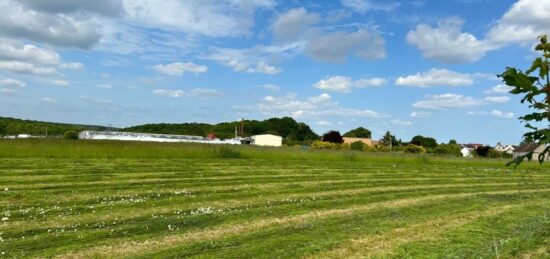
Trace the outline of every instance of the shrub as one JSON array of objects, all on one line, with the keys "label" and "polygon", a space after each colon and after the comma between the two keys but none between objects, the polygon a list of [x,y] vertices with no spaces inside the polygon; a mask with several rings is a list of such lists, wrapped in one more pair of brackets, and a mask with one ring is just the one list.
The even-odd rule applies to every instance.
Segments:
[{"label": "shrub", "polygon": [[219,157],[222,158],[227,158],[236,159],[241,157],[240,152],[238,151],[236,151],[228,147],[224,146],[222,146],[217,152]]},{"label": "shrub", "polygon": [[457,155],[457,156],[461,155],[461,151],[460,153],[461,148],[459,145],[455,144],[440,144],[434,149],[434,153],[441,154],[446,154]]},{"label": "shrub", "polygon": [[74,140],[78,139],[78,132],[77,132],[73,130],[68,130],[70,131],[66,131],[63,136],[64,139],[69,139]]},{"label": "shrub", "polygon": [[340,145],[334,143],[322,141],[314,141],[310,146],[311,148],[316,149],[338,149],[338,147],[336,147]]},{"label": "shrub", "polygon": [[342,143],[344,142],[343,138],[338,131],[330,131],[326,133],[325,133],[322,138],[322,141],[326,142],[337,143]]},{"label": "shrub", "polygon": [[415,145],[413,144],[409,144],[403,148],[403,150],[405,153],[422,154],[426,154],[427,152],[427,151],[424,147]]},{"label": "shrub", "polygon": [[350,148],[352,150],[364,150],[364,143],[360,141],[356,141],[356,142],[351,143]]},{"label": "shrub", "polygon": [[475,151],[478,156],[483,157],[487,157],[489,153],[489,150],[492,148],[488,146],[481,146],[477,148],[476,147]]}]

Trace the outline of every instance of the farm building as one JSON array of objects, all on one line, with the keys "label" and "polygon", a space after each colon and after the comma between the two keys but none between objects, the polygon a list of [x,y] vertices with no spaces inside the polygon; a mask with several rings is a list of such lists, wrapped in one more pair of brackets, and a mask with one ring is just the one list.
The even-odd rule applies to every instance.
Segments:
[{"label": "farm building", "polygon": [[116,132],[108,131],[104,132],[96,131],[84,131],[79,134],[79,139],[98,140],[112,140],[135,141],[162,142],[184,142],[195,143],[218,144],[242,144],[239,140],[230,139],[226,140],[214,139],[210,139],[199,136],[178,135],[158,134],[143,133],[125,132]]},{"label": "farm building", "polygon": [[282,146],[282,137],[280,136],[269,134],[264,134],[260,135],[256,135],[251,137],[253,141],[253,144],[259,146],[271,146],[278,147]]},{"label": "farm building", "polygon": [[[514,150],[513,154],[513,158],[516,158],[520,156],[528,154],[529,152],[533,152],[533,159],[538,159],[538,155],[546,148],[546,146],[542,144],[532,143],[528,143],[520,146]],[[547,155],[545,159],[546,160],[550,160],[550,156]]]},{"label": "farm building", "polygon": [[343,137],[344,143],[349,144],[356,142],[361,142],[366,145],[370,146],[374,146],[374,145],[378,144],[378,141],[373,141],[372,139],[368,138],[361,138]]}]

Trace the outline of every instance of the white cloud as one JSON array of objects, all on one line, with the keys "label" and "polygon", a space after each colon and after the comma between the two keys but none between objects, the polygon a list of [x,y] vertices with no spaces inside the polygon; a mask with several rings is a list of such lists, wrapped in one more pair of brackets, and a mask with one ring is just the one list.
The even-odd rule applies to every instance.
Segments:
[{"label": "white cloud", "polygon": [[70,82],[66,80],[53,80],[49,81],[49,83],[57,86],[66,87],[70,85]]},{"label": "white cloud", "polygon": [[483,93],[489,94],[498,93],[496,94],[508,93],[515,88],[502,84],[500,84],[494,87],[489,90],[488,90]]},{"label": "white cloud", "polygon": [[115,16],[121,14],[123,11],[122,1],[118,0],[82,0],[78,1],[70,0],[53,0],[48,1],[38,0],[15,0],[21,3],[27,7],[38,11],[55,14],[68,13],[73,13],[81,11],[110,16]]},{"label": "white cloud", "polygon": [[412,112],[410,115],[411,117],[416,118],[427,118],[431,117],[432,114],[429,112],[419,111],[415,111],[417,112]]},{"label": "white cloud", "polygon": [[424,88],[436,86],[468,86],[474,83],[473,75],[460,73],[444,69],[433,68],[428,71],[404,77],[399,77],[395,83],[396,85],[405,86],[419,87]]},{"label": "white cloud", "polygon": [[468,115],[481,116],[493,116],[499,118],[507,119],[511,119],[515,117],[514,113],[510,112],[505,112],[498,110],[493,110],[489,112],[485,111],[471,111],[467,112]]},{"label": "white cloud", "polygon": [[407,121],[400,119],[394,119],[396,120],[392,120],[392,123],[399,126],[411,126],[413,123],[411,121]]},{"label": "white cloud", "polygon": [[519,0],[511,6],[511,7],[491,29],[487,36],[487,40],[495,44],[520,43],[532,43],[539,35],[548,34],[548,29],[550,26],[550,2],[543,0]]},{"label": "white cloud", "polygon": [[272,66],[267,64],[266,62],[261,61],[255,66],[257,67],[250,67],[246,69],[246,72],[251,73],[258,73],[269,74],[273,75],[282,72],[282,69],[278,67]]},{"label": "white cloud", "polygon": [[209,1],[197,0],[188,0],[184,1],[172,0],[157,1],[151,0],[124,0],[125,10],[130,21],[140,24],[142,26],[164,30],[170,30],[212,37],[229,37],[250,35],[250,30],[254,24],[254,11],[257,9],[269,9],[275,7],[275,1],[271,0],[240,1],[232,0]]},{"label": "white cloud", "polygon": [[486,52],[495,48],[482,40],[478,40],[475,36],[469,33],[461,32],[463,21],[457,18],[450,18],[440,22],[438,27],[434,28],[425,24],[419,24],[415,30],[407,32],[407,42],[412,45],[415,45],[422,53],[425,58],[437,60],[446,63],[456,63],[475,62],[484,56]]},{"label": "white cloud", "polygon": [[112,87],[111,85],[107,84],[98,84],[96,85],[98,88],[107,89],[111,89]]},{"label": "white cloud", "polygon": [[208,67],[204,65],[198,65],[192,62],[188,62],[184,63],[180,62],[176,62],[164,65],[160,64],[153,67],[153,69],[160,73],[167,74],[165,75],[179,76],[183,75],[185,73],[204,73],[208,71]]},{"label": "white cloud", "polygon": [[99,42],[101,35],[98,30],[98,25],[83,16],[76,16],[51,14],[29,10],[20,4],[13,1],[1,1],[0,6],[0,34],[14,38],[24,39],[65,47],[74,47],[88,49],[95,44]]},{"label": "white cloud", "polygon": [[55,75],[59,73],[54,67],[49,67],[35,66],[34,64],[16,61],[0,61],[0,70],[4,70],[16,73],[25,74],[31,74],[44,76],[49,75]]},{"label": "white cloud", "polygon": [[171,97],[176,98],[182,97],[184,95],[183,91],[179,90],[161,89],[155,89],[154,91],[153,89],[153,94],[163,96],[167,96]]},{"label": "white cloud", "polygon": [[448,94],[435,95],[429,96],[424,100],[413,103],[413,107],[421,109],[431,109],[438,110],[460,108],[469,108],[473,106],[478,106],[486,104],[484,100],[462,95],[454,94],[446,93]]},{"label": "white cloud", "polygon": [[22,81],[6,78],[8,79],[0,79],[0,85],[11,87],[15,87],[22,88],[26,87],[26,83]]},{"label": "white cloud", "polygon": [[509,102],[511,98],[507,96],[495,96],[493,97],[487,97],[486,96],[485,101],[492,103],[504,103]]},{"label": "white cloud", "polygon": [[59,54],[53,51],[42,49],[34,45],[30,44],[22,44],[18,42],[2,39],[2,41],[0,44],[0,59],[7,60],[11,60],[42,64],[51,65],[56,65],[60,64],[60,58]]},{"label": "white cloud", "polygon": [[346,60],[348,56],[353,55],[365,60],[372,60],[386,58],[385,41],[376,31],[371,32],[364,29],[359,29],[356,31],[349,32],[345,31],[325,32],[320,32],[309,38],[305,53],[315,60],[326,62],[342,62]]},{"label": "white cloud", "polygon": [[54,98],[50,97],[44,97],[40,99],[40,101],[48,103],[58,103],[58,100]]},{"label": "white cloud", "polygon": [[333,101],[330,95],[325,93],[318,96],[309,97],[305,100],[299,100],[295,94],[287,94],[281,97],[265,96],[259,104],[255,108],[261,112],[264,116],[290,116],[296,118],[371,118],[383,118],[388,116],[372,110],[366,109],[345,108],[340,106],[338,103]]},{"label": "white cloud", "polygon": [[275,91],[275,92],[280,90],[280,87],[276,85],[272,84],[264,84],[262,87],[269,90],[274,91]]},{"label": "white cloud", "polygon": [[314,84],[314,87],[322,90],[347,93],[350,92],[352,88],[356,88],[375,87],[384,85],[388,82],[383,78],[367,78],[361,79],[354,81],[349,77],[341,76],[334,76],[330,77],[327,77]]},{"label": "white cloud", "polygon": [[220,97],[224,96],[224,93],[220,91],[215,89],[200,88],[196,88],[194,89],[193,89],[187,93],[187,96],[191,97],[204,98],[211,98]]},{"label": "white cloud", "polygon": [[320,121],[319,122],[318,120],[317,125],[324,126],[331,126],[332,124],[331,122],[322,120]]},{"label": "white cloud", "polygon": [[17,90],[10,88],[0,88],[0,93],[7,94],[13,94],[17,93]]},{"label": "white cloud", "polygon": [[319,14],[315,13],[308,13],[305,8],[301,7],[301,8],[292,9],[286,12],[279,15],[275,20],[272,25],[273,32],[275,37],[281,40],[295,41],[303,37],[304,33],[308,30],[311,25],[317,24],[320,20]]},{"label": "white cloud", "polygon": [[359,13],[364,14],[370,11],[391,11],[395,9],[401,5],[396,2],[382,1],[376,2],[372,0],[341,0],[341,4],[346,7],[354,11]]},{"label": "white cloud", "polygon": [[76,70],[80,70],[84,68],[84,64],[77,62],[74,62],[70,63],[61,63],[59,66],[59,68],[64,69]]}]

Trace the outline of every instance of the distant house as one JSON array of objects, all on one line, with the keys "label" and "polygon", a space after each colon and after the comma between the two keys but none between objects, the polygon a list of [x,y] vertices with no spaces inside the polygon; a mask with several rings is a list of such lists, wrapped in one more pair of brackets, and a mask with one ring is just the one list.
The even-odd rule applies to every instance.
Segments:
[{"label": "distant house", "polygon": [[253,141],[253,144],[259,146],[271,146],[278,147],[282,146],[282,137],[280,136],[269,134],[263,134],[259,135],[256,135],[251,137]]},{"label": "distant house", "polygon": [[475,151],[478,147],[482,147],[484,145],[482,144],[475,144],[469,143],[471,144],[462,144],[461,146],[462,148],[460,152],[462,153],[463,157],[473,157],[475,153]]},{"label": "distant house", "polygon": [[[546,147],[545,145],[536,143],[528,143],[520,146],[514,150],[513,154],[513,158],[516,158],[520,156],[525,155],[531,152],[533,152],[533,159],[538,159],[539,154],[543,152]],[[550,160],[550,157],[547,155],[545,159],[546,161]]]},{"label": "distant house", "polygon": [[509,154],[513,154],[514,150],[515,150],[514,146],[510,145],[506,145],[506,146],[500,143],[497,143],[497,144],[494,148],[495,151],[502,152]]},{"label": "distant house", "polygon": [[503,146],[500,142],[496,144],[494,148],[494,150],[499,152],[503,152],[505,148],[504,144]]},{"label": "distant house", "polygon": [[361,142],[366,145],[371,146],[377,145],[378,143],[378,141],[373,141],[372,139],[368,138],[357,138],[347,137],[343,137],[344,143],[349,144],[356,142]]}]

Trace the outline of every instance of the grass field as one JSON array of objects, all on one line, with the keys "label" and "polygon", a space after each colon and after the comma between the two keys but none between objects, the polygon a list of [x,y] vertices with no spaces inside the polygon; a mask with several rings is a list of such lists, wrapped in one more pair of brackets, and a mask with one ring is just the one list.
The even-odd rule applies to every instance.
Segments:
[{"label": "grass field", "polygon": [[208,146],[204,145],[46,140],[25,140],[21,141],[0,141],[0,257],[35,257],[86,258],[121,257],[142,258],[165,257],[236,258],[347,258],[351,257],[440,258],[550,258],[550,170],[533,163],[523,165],[516,169],[504,167],[506,160],[481,160],[352,152],[322,152],[288,148],[277,149]]}]

